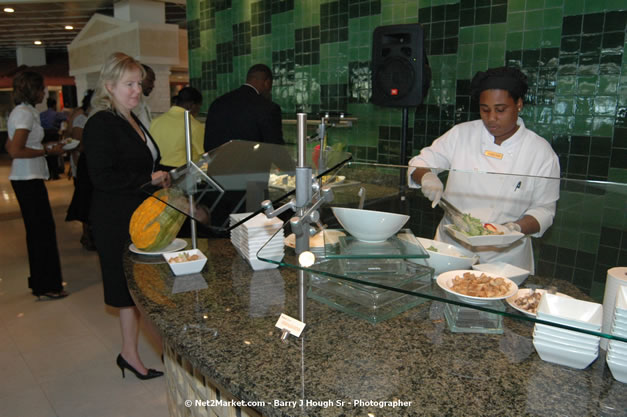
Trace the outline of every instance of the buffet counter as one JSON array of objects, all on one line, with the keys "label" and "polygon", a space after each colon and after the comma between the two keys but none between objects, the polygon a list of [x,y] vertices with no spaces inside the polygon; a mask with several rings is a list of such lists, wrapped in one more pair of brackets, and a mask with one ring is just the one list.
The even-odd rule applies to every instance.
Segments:
[{"label": "buffet counter", "polygon": [[[504,334],[459,334],[448,331],[442,302],[425,302],[395,317],[375,325],[308,299],[306,327],[300,338],[289,337],[281,342],[281,331],[274,326],[282,312],[298,319],[298,287],[296,270],[283,268],[253,272],[227,239],[200,239],[198,245],[209,259],[201,274],[175,277],[162,257],[125,254],[125,266],[129,288],[138,306],[163,334],[170,416],[443,416],[627,416],[627,385],[614,380],[605,362],[605,352],[586,370],[578,370],[545,362],[538,357],[532,344],[532,323],[504,317]],[[557,286],[559,291],[583,299],[589,299],[568,282],[530,277],[526,283]]]}]

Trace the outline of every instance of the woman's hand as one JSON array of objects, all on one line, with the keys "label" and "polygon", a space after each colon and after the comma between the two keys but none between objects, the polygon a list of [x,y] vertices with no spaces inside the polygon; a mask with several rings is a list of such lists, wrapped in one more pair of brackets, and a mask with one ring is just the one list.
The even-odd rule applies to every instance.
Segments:
[{"label": "woman's hand", "polygon": [[168,172],[164,171],[157,171],[152,173],[151,178],[151,183],[154,185],[160,186],[164,188],[168,188],[171,184],[171,178]]},{"label": "woman's hand", "polygon": [[63,148],[64,144],[63,142],[56,142],[49,144],[45,144],[46,148],[46,155],[60,155],[66,152]]}]

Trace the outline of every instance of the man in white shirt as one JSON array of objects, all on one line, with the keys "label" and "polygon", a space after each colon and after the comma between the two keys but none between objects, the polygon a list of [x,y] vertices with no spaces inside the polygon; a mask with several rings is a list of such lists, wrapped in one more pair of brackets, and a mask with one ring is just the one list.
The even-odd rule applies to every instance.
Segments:
[{"label": "man in white shirt", "polygon": [[150,94],[154,88],[154,85],[156,77],[154,72],[151,67],[144,64],[142,64],[145,71],[145,76],[142,81],[142,91],[145,98],[141,100],[139,105],[132,111],[139,119],[147,131],[149,129],[152,119],[151,111],[146,101],[146,99]]}]

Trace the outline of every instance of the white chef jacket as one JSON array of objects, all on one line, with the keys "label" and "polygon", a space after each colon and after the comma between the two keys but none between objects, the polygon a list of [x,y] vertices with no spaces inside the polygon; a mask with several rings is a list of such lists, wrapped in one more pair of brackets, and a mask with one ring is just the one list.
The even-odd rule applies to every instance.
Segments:
[{"label": "white chef jacket", "polygon": [[[408,183],[413,189],[420,186],[410,178],[415,167],[430,167],[437,173],[446,170],[450,170],[443,196],[462,211],[468,213],[486,223],[502,224],[517,221],[525,215],[533,216],[540,224],[540,231],[531,236],[540,237],[552,225],[559,193],[560,166],[558,158],[547,141],[526,128],[522,119],[518,117],[519,130],[500,145],[494,144],[494,138],[485,127],[481,119],[456,125],[409,161]],[[453,223],[446,214],[438,226],[435,239],[457,245],[461,244],[479,255],[481,263],[503,261],[534,272],[531,238],[527,236],[506,247],[470,247],[456,240],[444,229],[444,225]],[[496,175],[488,173],[509,174]]]},{"label": "white chef jacket", "polygon": [[[29,132],[25,146],[32,149],[43,150],[42,141],[44,137],[44,130],[40,123],[39,113],[31,104],[22,103],[14,108],[10,114],[8,121],[8,139],[12,141],[16,130],[21,129],[27,129]],[[49,174],[48,167],[44,156],[32,158],[19,158],[13,159],[9,180],[49,179]]]}]

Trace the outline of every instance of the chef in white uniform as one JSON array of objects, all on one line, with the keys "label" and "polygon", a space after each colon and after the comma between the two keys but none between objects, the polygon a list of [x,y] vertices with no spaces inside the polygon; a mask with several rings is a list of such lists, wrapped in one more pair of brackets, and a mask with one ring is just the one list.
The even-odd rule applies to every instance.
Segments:
[{"label": "chef in white uniform", "polygon": [[[527,236],[508,246],[470,247],[454,239],[443,226],[453,222],[446,213],[438,227],[435,238],[437,240],[464,246],[479,255],[481,263],[502,261],[534,272],[534,263],[530,236],[539,237],[552,225],[559,193],[560,166],[558,158],[546,140],[525,127],[523,120],[518,115],[523,106],[523,99],[528,87],[525,75],[516,68],[500,67],[477,73],[471,83],[472,94],[479,99],[479,107],[481,119],[456,125],[409,161],[408,178],[409,187],[419,188],[436,206],[442,195],[464,213],[468,213],[486,223],[503,225],[507,230],[521,232]],[[446,190],[436,174],[449,169]]]}]

